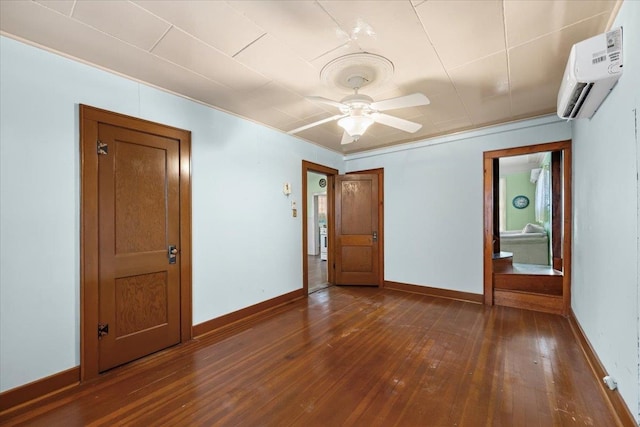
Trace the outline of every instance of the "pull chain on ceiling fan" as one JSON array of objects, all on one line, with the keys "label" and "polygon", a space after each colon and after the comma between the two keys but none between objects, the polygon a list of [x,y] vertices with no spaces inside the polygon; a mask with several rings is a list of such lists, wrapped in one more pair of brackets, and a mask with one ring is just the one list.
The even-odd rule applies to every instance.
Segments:
[{"label": "pull chain on ceiling fan", "polygon": [[[354,94],[346,96],[340,102],[317,96],[311,96],[305,97],[314,102],[326,104],[337,108],[341,113],[300,127],[287,132],[291,135],[322,124],[337,120],[337,124],[344,129],[341,144],[347,144],[358,140],[373,123],[378,123],[411,133],[418,131],[423,125],[383,113],[382,111],[425,105],[430,103],[429,99],[422,93],[414,93],[409,95],[383,100],[376,102],[370,97],[358,92],[362,87],[371,82],[363,74],[369,74],[373,75],[376,73],[364,73],[351,75],[345,79],[346,86],[353,90]],[[371,58],[371,54],[347,55],[349,57],[367,55],[367,59]],[[326,68],[334,63],[330,63]]]}]

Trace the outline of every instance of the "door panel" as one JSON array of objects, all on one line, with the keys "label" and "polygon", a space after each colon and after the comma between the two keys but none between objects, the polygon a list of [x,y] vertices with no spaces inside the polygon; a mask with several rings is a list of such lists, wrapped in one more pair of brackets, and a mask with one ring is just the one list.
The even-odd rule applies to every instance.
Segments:
[{"label": "door panel", "polygon": [[[166,163],[166,149],[140,145],[122,140],[116,140],[115,153],[116,164],[114,181],[115,185],[115,234],[116,254],[125,254],[166,249],[166,236],[165,232],[167,216],[166,208],[165,183],[167,178]],[[147,212],[154,212],[150,217]],[[129,137],[135,138],[135,134]],[[133,181],[137,185],[131,185]]]},{"label": "door panel", "polygon": [[[168,321],[167,305],[168,307],[167,284],[168,279],[165,271],[115,279],[116,323],[116,337],[122,337],[160,325],[165,325]],[[144,305],[138,304],[142,300],[146,301]]]},{"label": "door panel", "polygon": [[168,245],[179,245],[179,142],[172,139],[100,123],[98,131],[99,139],[108,146],[108,154],[99,156],[98,171],[99,219],[99,323],[109,325],[109,332],[99,340],[99,371],[103,371],[180,342],[180,255],[176,256],[175,264],[169,264]]},{"label": "door panel", "polygon": [[379,244],[376,237],[379,232],[378,203],[378,175],[359,174],[357,175],[336,176],[335,185],[335,198],[336,244],[335,248],[336,284],[351,285],[379,285],[379,265],[378,256]]},{"label": "door panel", "polygon": [[342,267],[343,271],[358,272],[367,272],[371,271],[373,267],[372,262],[372,250],[370,246],[345,246],[343,242],[342,251]]}]

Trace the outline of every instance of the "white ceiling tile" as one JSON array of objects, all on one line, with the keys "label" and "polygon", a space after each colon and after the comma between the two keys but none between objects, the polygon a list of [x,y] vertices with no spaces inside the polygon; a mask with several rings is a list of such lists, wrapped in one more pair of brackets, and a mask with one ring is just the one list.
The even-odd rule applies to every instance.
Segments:
[{"label": "white ceiling tile", "polygon": [[173,27],[153,49],[152,53],[229,87],[242,93],[251,91],[269,82],[268,78],[253,71],[237,61],[177,28]]},{"label": "white ceiling tile", "polygon": [[503,118],[511,117],[509,94],[509,86],[506,55],[504,51],[454,69],[450,70],[452,80],[474,124],[481,124],[491,122]]},{"label": "white ceiling tile", "polygon": [[[96,42],[101,47],[108,46],[109,42],[121,43],[112,37],[84,24],[63,15],[38,3],[27,1],[0,1],[0,28],[4,31],[30,41],[78,58],[101,65],[100,57],[108,53],[99,51],[93,46]],[[113,47],[109,46],[109,52],[113,51]]]},{"label": "white ceiling tile", "polygon": [[257,89],[246,95],[246,102],[251,104],[255,109],[268,108],[276,108],[288,114],[292,117],[299,120],[304,120],[329,111],[316,104],[308,100],[296,93],[288,90],[277,83],[272,82]]},{"label": "white ceiling tile", "polygon": [[549,85],[536,88],[520,88],[512,92],[512,110],[514,117],[521,117],[524,115],[541,115],[551,113],[555,113],[557,109],[556,104],[558,89],[555,85]]},{"label": "white ceiling tile", "polygon": [[[48,8],[37,2],[12,2],[0,1],[0,29],[6,33],[18,36],[31,41],[30,33],[35,33],[34,28],[39,23],[44,24],[43,19],[47,16],[51,16],[55,11]],[[64,21],[64,17],[58,17],[57,21]],[[47,32],[51,30],[44,29],[40,32]],[[31,23],[32,18],[35,22]]]},{"label": "white ceiling tile", "polygon": [[264,34],[264,30],[223,1],[171,1],[162,0],[158,1],[136,1],[137,4],[186,32],[228,55],[232,56]]},{"label": "white ceiling tile", "polygon": [[484,1],[462,0],[454,1],[432,0],[421,4],[415,9],[427,30],[428,35],[447,70],[470,62],[505,49],[502,1]]},{"label": "white ceiling tile", "polygon": [[266,76],[293,90],[306,95],[310,89],[319,86],[319,70],[314,67],[309,63],[303,60],[287,47],[282,45],[279,40],[267,34],[235,56],[235,59],[253,69],[260,70]]},{"label": "white ceiling tile", "polygon": [[71,13],[73,9],[74,3],[75,5],[75,0],[37,0],[36,2],[46,7],[57,11],[67,16],[71,16]]},{"label": "white ceiling tile", "polygon": [[112,36],[142,49],[150,50],[171,25],[132,3],[120,1],[113,2],[99,1],[79,1],[75,4],[72,17]]},{"label": "white ceiling tile", "polygon": [[350,38],[324,10],[316,1],[229,1],[230,6],[241,12],[275,38],[283,45],[289,46],[293,52],[305,60],[310,61],[345,44]]},{"label": "white ceiling tile", "polygon": [[[606,14],[605,24],[616,2],[609,0],[581,0],[577,8],[575,0],[560,0],[550,1],[528,0],[505,0],[504,5],[507,41],[509,47],[513,47],[580,21],[601,14]],[[598,30],[602,32],[606,29],[602,27]]]},{"label": "white ceiling tile", "polygon": [[462,119],[469,120],[466,110],[463,103],[454,87],[452,85],[449,90],[442,92],[430,97],[431,104],[427,106],[425,114],[429,117],[432,122],[437,125],[443,122]]}]

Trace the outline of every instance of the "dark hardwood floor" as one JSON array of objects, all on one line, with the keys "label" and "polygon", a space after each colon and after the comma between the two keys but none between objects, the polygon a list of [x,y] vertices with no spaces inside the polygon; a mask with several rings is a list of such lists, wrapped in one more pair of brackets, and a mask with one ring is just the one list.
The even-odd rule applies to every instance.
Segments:
[{"label": "dark hardwood floor", "polygon": [[308,255],[308,292],[311,293],[329,286],[328,280],[327,261],[322,261],[319,256]]},{"label": "dark hardwood floor", "polygon": [[494,307],[376,288],[331,287],[231,328],[184,344],[108,372],[100,378],[0,416],[0,423],[8,425],[65,426],[161,425],[174,426],[425,426],[616,426],[614,418],[585,359],[572,334],[567,320],[560,316],[504,307]]}]

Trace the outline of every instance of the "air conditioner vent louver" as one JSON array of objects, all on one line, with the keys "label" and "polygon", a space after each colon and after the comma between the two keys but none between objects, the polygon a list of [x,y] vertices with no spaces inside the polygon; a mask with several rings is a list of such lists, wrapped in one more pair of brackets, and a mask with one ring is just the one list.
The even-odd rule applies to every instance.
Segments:
[{"label": "air conditioner vent louver", "polygon": [[585,99],[588,97],[590,91],[593,86],[593,83],[578,83],[578,84],[572,93],[569,103],[566,108],[564,112],[563,117],[571,118],[572,119],[576,117],[584,104]]}]

